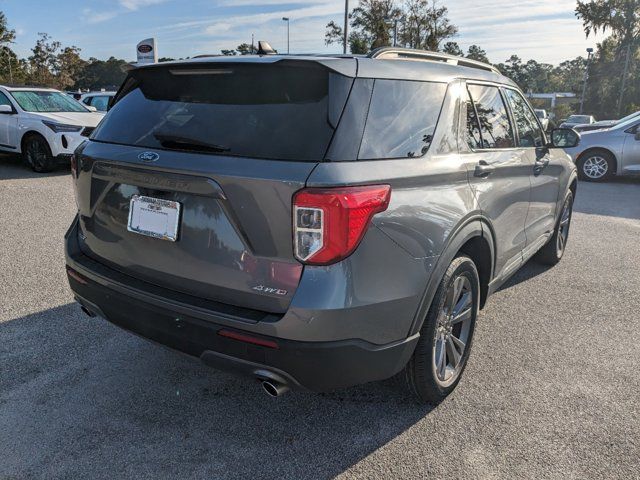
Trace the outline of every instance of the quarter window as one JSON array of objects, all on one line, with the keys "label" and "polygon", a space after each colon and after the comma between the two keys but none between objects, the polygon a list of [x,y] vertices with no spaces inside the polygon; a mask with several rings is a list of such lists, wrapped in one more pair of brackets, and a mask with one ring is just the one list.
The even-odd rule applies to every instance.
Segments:
[{"label": "quarter window", "polygon": [[[468,88],[475,111],[472,116],[470,125],[467,130],[473,133],[475,128],[479,128],[480,132],[481,146],[476,148],[494,149],[513,148],[515,145],[513,134],[507,110],[498,87],[478,85],[469,85]],[[476,116],[477,124],[474,125],[473,121]]]},{"label": "quarter window", "polygon": [[544,135],[538,123],[535,115],[531,110],[525,99],[517,92],[506,88],[505,92],[514,117],[519,139],[519,146],[524,147],[542,147],[544,144]]},{"label": "quarter window", "polygon": [[431,143],[445,95],[447,84],[417,81],[376,80],[374,87],[358,159],[382,159],[420,157],[426,153]]}]

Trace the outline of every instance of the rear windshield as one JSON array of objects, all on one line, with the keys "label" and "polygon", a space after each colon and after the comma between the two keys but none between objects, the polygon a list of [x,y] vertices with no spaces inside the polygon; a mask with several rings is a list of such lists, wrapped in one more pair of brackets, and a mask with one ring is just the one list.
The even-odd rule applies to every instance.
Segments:
[{"label": "rear windshield", "polygon": [[347,97],[352,79],[336,74],[316,63],[282,61],[272,64],[233,64],[229,63],[185,65],[149,68],[132,71],[114,105],[92,136],[97,141],[146,147],[270,159],[309,161],[322,160]]}]

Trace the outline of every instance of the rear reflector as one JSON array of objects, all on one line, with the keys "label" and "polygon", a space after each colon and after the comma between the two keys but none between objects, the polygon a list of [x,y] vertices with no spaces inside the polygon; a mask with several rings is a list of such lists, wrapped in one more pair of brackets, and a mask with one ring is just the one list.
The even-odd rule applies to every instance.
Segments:
[{"label": "rear reflector", "polygon": [[221,336],[248,343],[274,349],[278,349],[279,347],[277,343],[273,341],[252,336],[229,330],[225,330],[223,329],[216,332]]},{"label": "rear reflector", "polygon": [[389,204],[391,189],[390,185],[374,185],[370,186],[327,188],[310,188],[301,190],[296,193],[293,200],[294,221],[294,253],[296,258],[305,264],[325,265],[337,262],[349,256],[358,246],[375,214],[386,210]]},{"label": "rear reflector", "polygon": [[87,285],[87,280],[83,277],[77,272],[70,267],[66,265],[66,271],[69,277],[73,278],[75,280],[79,283],[83,285]]}]

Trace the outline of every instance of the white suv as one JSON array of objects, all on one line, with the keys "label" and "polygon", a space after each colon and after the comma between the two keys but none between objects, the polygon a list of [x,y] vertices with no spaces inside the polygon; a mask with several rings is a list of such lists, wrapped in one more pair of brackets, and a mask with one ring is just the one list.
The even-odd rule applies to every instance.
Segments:
[{"label": "white suv", "polygon": [[60,159],[65,160],[69,159],[77,146],[84,141],[103,118],[103,114],[97,112],[93,109],[85,106],[59,91],[46,88],[14,87],[0,86],[0,151],[21,153],[25,161],[37,172],[51,171]]}]

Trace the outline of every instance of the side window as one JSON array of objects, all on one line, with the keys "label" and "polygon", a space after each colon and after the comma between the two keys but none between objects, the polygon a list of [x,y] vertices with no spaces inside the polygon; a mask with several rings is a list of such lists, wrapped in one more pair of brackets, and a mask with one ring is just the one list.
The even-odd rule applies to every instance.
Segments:
[{"label": "side window", "polygon": [[95,96],[97,97],[93,97],[91,104],[93,106],[99,111],[106,111],[107,109],[108,101],[109,97],[105,96]]},{"label": "side window", "polygon": [[86,105],[91,105],[91,102],[93,97],[87,97],[81,101],[83,102],[81,103],[84,103]]},{"label": "side window", "polygon": [[507,148],[513,148],[515,145],[513,134],[507,110],[498,87],[479,85],[469,85],[468,88],[470,94],[477,114],[481,136],[482,148],[492,148],[496,149]]},{"label": "side window", "polygon": [[447,88],[446,84],[440,83],[417,81],[375,80],[369,110],[358,159],[382,159],[420,157],[426,153],[431,143]]},{"label": "side window", "polygon": [[471,149],[482,149],[482,140],[480,132],[480,127],[473,103],[469,94],[466,104],[466,142]]},{"label": "side window", "polygon": [[505,89],[506,96],[510,105],[514,117],[519,139],[519,146],[524,147],[542,147],[544,144],[544,135],[536,119],[535,115],[531,110],[525,99],[516,91],[509,89]]},{"label": "side window", "polygon": [[12,107],[13,109],[13,106],[6,95],[4,93],[0,92],[0,105],[8,105]]}]

